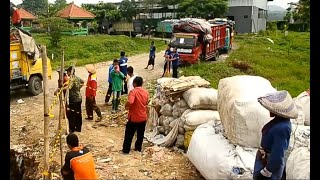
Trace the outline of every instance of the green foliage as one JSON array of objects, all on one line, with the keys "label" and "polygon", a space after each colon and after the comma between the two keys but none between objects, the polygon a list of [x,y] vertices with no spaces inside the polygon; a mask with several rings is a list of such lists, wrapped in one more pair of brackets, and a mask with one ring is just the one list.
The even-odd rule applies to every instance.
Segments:
[{"label": "green foliage", "polygon": [[42,16],[46,17],[47,16],[47,12],[48,6],[47,0],[23,0],[21,5],[20,6],[26,10],[38,16]]},{"label": "green foliage", "polygon": [[[289,31],[289,36],[285,37],[283,32],[270,32],[270,35],[237,35],[235,38],[236,44],[240,47],[229,56],[224,62],[204,63],[184,68],[182,68],[182,75],[199,75],[210,81],[213,87],[217,88],[219,80],[224,77],[228,77],[240,74],[246,74],[262,76],[267,79],[279,90],[288,90],[292,96],[296,96],[310,87],[310,33],[302,32],[304,33],[293,32]],[[275,44],[270,43],[266,38],[271,38]],[[246,71],[242,70],[244,69],[249,69]]]},{"label": "green foliage", "polygon": [[95,15],[97,17],[95,18],[98,24],[103,24],[101,23],[105,20],[110,21],[116,21],[121,20],[122,16],[121,17],[121,12],[118,10],[114,4],[108,3],[99,2],[98,4],[82,4],[82,8],[83,8],[89,11]]},{"label": "green foliage", "polygon": [[[289,8],[288,7],[286,16],[283,18],[288,22],[290,22],[291,14],[292,12],[292,17],[295,23],[301,24],[302,31],[306,31],[309,29],[310,25],[310,0],[299,0],[299,2],[294,4],[296,7],[293,9]],[[293,29],[295,29],[294,27]]]},{"label": "green foliage", "polygon": [[[124,50],[128,56],[132,56],[136,54],[144,53],[148,52],[151,40],[144,39],[140,38],[130,38],[126,36],[120,36],[98,35],[91,35],[87,36],[62,36],[62,40],[60,43],[60,48],[57,48],[50,46],[47,47],[48,55],[51,59],[51,54],[54,54],[54,59],[52,63],[54,69],[60,65],[61,55],[61,49],[64,49],[65,53],[65,57],[66,65],[71,63],[75,60],[77,60],[77,65],[84,65],[90,63],[95,63],[107,61],[110,61],[116,58],[119,58],[120,51]],[[38,44],[50,45],[50,37],[44,34],[32,34]],[[158,51],[165,50],[166,45],[163,41],[153,40],[154,41]]]},{"label": "green foliage", "polygon": [[44,27],[49,29],[49,32],[48,32],[50,39],[50,45],[54,47],[59,47],[59,44],[61,40],[62,35],[62,31],[66,31],[73,30],[73,28],[71,24],[66,20],[58,17],[49,17],[51,18],[47,18],[40,20],[43,23]]},{"label": "green foliage", "polygon": [[186,1],[182,1],[178,8],[179,16],[180,17],[189,17],[189,16],[201,18],[214,17],[220,17],[224,15],[227,12],[228,8],[228,1],[226,0],[184,0]]},{"label": "green foliage", "polygon": [[136,16],[138,12],[137,9],[137,5],[135,1],[136,0],[123,0],[120,4],[119,11],[120,9],[121,15],[121,16],[125,18],[128,22],[132,22],[132,18]]},{"label": "green foliage", "polygon": [[66,0],[55,0],[55,2],[54,3],[49,5],[49,16],[51,16],[51,17],[56,15],[57,13],[68,5]]}]

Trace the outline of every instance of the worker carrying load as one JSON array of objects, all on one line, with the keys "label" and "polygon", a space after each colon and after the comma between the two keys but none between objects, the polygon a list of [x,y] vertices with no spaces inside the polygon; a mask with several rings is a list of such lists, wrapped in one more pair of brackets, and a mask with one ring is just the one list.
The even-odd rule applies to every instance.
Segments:
[{"label": "worker carrying load", "polygon": [[16,27],[21,27],[21,16],[18,8],[11,2],[10,3],[10,16],[12,20],[12,25]]}]

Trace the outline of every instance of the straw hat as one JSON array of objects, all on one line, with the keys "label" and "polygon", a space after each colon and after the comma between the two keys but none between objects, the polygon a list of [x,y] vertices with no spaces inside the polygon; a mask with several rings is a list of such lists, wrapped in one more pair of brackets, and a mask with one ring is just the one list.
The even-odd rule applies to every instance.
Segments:
[{"label": "straw hat", "polygon": [[262,97],[260,97],[258,98],[258,102],[272,113],[285,118],[296,119],[298,116],[298,110],[291,96],[287,91],[283,90],[284,91],[276,91],[278,92],[268,94]]},{"label": "straw hat", "polygon": [[96,73],[95,65],[93,64],[88,64],[86,65],[85,66],[86,69],[89,73],[94,74]]}]

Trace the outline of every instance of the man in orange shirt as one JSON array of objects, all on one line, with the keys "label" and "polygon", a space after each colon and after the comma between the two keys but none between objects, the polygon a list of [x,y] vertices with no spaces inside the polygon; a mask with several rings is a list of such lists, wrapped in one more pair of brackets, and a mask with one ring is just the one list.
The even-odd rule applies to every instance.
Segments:
[{"label": "man in orange shirt", "polygon": [[16,8],[13,4],[13,3],[10,2],[10,14],[12,22],[12,25],[16,27],[21,27],[21,16],[19,11],[20,10]]},{"label": "man in orange shirt", "polygon": [[82,180],[87,179],[94,180],[98,180],[98,177],[95,169],[95,165],[93,157],[91,153],[88,148],[80,146],[79,145],[79,141],[77,135],[76,135],[72,133],[67,136],[67,144],[71,151],[67,152],[67,153],[65,157],[65,163],[61,170],[61,174],[62,174],[64,180]]},{"label": "man in orange shirt", "polygon": [[128,116],[128,121],[126,125],[124,142],[122,151],[124,154],[128,154],[130,152],[132,140],[135,133],[137,130],[137,139],[135,143],[135,149],[133,150],[141,152],[142,150],[142,146],[147,118],[147,110],[148,98],[149,94],[146,90],[142,88],[143,83],[143,79],[141,77],[137,76],[133,81],[133,83],[134,89],[130,91],[129,95],[128,96],[128,102],[126,103],[126,107],[129,111]]},{"label": "man in orange shirt", "polygon": [[95,121],[98,122],[102,120],[102,115],[99,107],[97,106],[95,98],[96,97],[97,85],[97,78],[95,66],[93,64],[89,64],[85,66],[89,74],[87,82],[86,91],[86,100],[85,102],[87,115],[88,117],[84,119],[91,120],[93,120],[93,110],[95,111],[98,116],[98,119]]}]

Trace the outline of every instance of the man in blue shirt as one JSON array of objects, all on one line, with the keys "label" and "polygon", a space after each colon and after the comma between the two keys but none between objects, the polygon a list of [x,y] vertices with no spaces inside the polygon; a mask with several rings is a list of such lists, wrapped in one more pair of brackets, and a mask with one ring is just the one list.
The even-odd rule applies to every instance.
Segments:
[{"label": "man in blue shirt", "polygon": [[155,55],[156,51],[156,47],[154,45],[154,41],[151,42],[151,43],[149,55],[149,59],[147,67],[144,69],[148,69],[149,65],[152,65],[153,66],[151,70],[155,69],[154,68]]},{"label": "man in blue shirt", "polygon": [[177,51],[177,50],[176,46],[175,49],[174,47],[170,57],[170,61],[172,62],[173,75],[171,76],[174,78],[178,78],[178,73],[179,59],[179,55]]},{"label": "man in blue shirt", "polygon": [[108,83],[109,85],[107,93],[105,99],[105,103],[110,105],[112,104],[109,104],[109,102],[112,92],[112,83],[111,72],[113,69],[115,64],[119,62],[116,60],[115,60],[112,62],[114,63],[109,66]]},{"label": "man in blue shirt", "polygon": [[125,76],[124,81],[124,85],[122,89],[122,94],[127,94],[128,91],[127,86],[126,80],[127,74],[127,65],[128,59],[129,58],[125,57],[125,53],[123,50],[120,54],[119,64],[120,68],[120,70],[124,75]]}]

